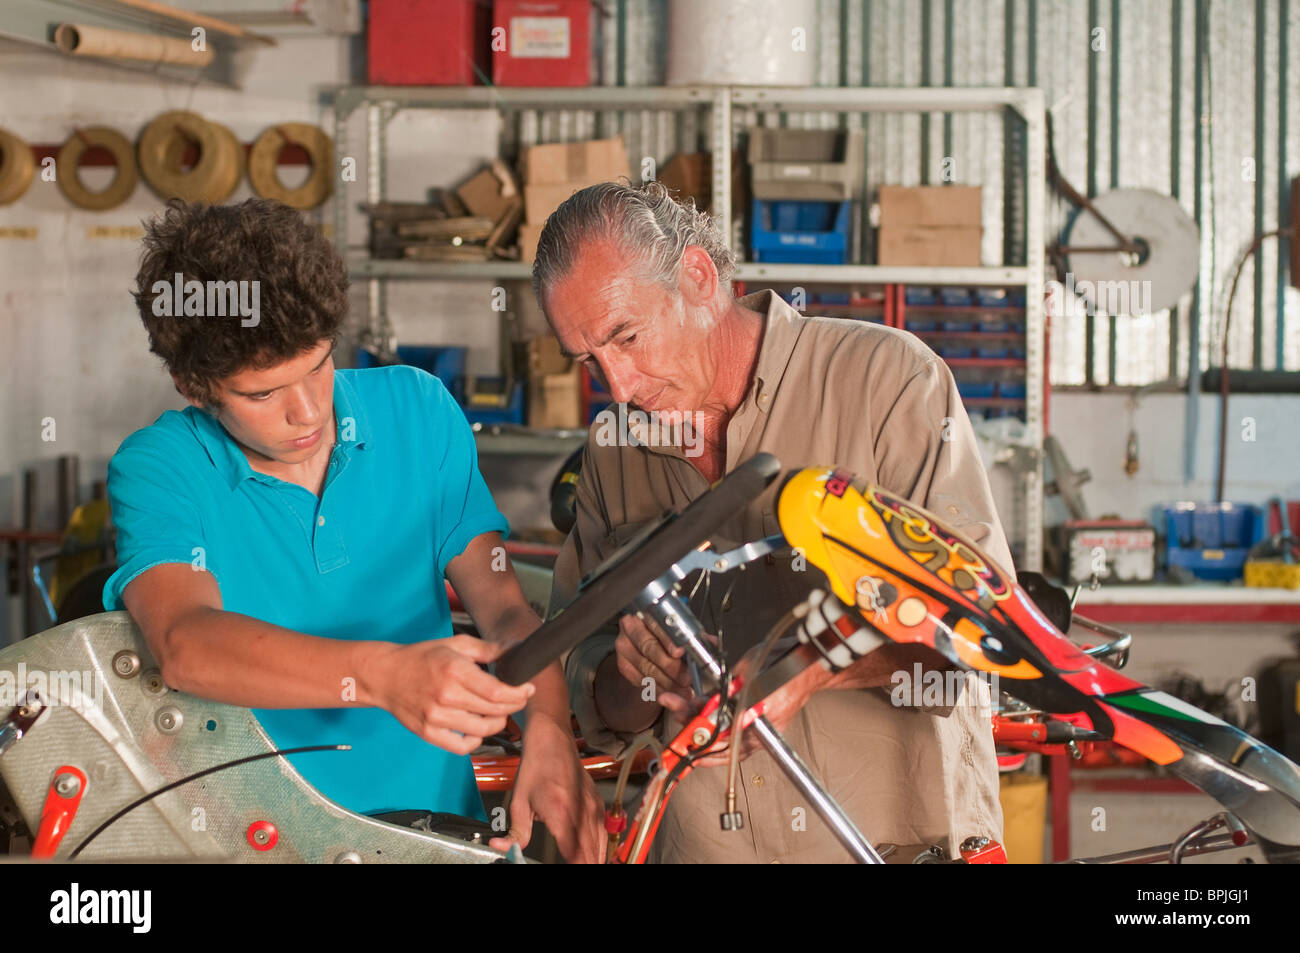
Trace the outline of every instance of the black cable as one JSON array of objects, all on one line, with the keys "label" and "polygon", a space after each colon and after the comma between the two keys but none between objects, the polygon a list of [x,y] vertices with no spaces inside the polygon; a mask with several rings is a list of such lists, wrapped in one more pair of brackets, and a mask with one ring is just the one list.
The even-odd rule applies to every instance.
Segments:
[{"label": "black cable", "polygon": [[192,774],[170,783],[140,798],[128,805],[106,820],[74,849],[69,856],[69,860],[74,859],[101,833],[113,823],[137,807],[160,795],[189,782],[219,771],[258,760],[285,755],[296,754],[315,751],[342,751],[351,750],[351,745],[317,745],[266,752],[219,764]]}]

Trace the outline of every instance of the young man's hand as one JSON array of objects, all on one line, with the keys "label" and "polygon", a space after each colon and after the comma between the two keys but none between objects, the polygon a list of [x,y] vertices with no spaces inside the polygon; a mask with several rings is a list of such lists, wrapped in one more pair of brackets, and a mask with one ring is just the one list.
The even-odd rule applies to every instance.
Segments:
[{"label": "young man's hand", "polygon": [[522,761],[513,789],[509,812],[510,829],[507,836],[491,839],[489,846],[506,851],[513,842],[525,848],[531,839],[534,820],[541,820],[555,838],[562,856],[570,863],[601,863],[604,859],[605,834],[604,823],[605,805],[582,766],[570,728],[541,715],[530,718],[524,732]]},{"label": "young man's hand", "polygon": [[463,634],[446,638],[407,645],[394,645],[380,655],[365,679],[377,705],[392,713],[404,726],[431,743],[457,754],[468,754],[482,745],[484,738],[505,730],[507,717],[523,709],[535,690],[531,683],[512,688],[481,669],[478,664],[496,660],[505,647]]}]

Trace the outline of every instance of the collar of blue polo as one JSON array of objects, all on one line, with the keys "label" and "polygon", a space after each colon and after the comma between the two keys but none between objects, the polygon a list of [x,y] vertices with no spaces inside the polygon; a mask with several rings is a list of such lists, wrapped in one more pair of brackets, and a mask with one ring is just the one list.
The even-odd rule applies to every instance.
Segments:
[{"label": "collar of blue polo", "polygon": [[[184,412],[192,417],[198,437],[216,468],[233,489],[243,480],[248,478],[278,482],[275,478],[252,469],[242,449],[215,417],[206,411],[191,406]],[[367,418],[354,389],[343,376],[335,373],[333,395],[336,435],[335,452],[341,451],[348,454],[354,449],[366,449],[373,439]]]}]

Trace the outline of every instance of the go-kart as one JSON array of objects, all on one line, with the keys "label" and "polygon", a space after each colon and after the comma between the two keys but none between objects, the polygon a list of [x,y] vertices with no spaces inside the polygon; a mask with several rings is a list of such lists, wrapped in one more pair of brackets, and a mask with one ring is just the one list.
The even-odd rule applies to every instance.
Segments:
[{"label": "go-kart", "polygon": [[[1111,741],[1165,767],[1218,800],[1225,811],[1139,859],[1178,861],[1191,854],[1256,842],[1270,863],[1300,860],[1300,768],[1249,735],[1174,698],[1124,676],[1105,660],[1126,647],[1121,641],[1087,650],[1075,645],[1037,602],[973,544],[919,507],[830,467],[799,470],[785,478],[776,504],[782,534],[719,553],[707,542],[779,476],[779,462],[765,453],[743,464],[680,513],[670,512],[650,524],[587,578],[574,602],[496,662],[497,676],[521,685],[623,611],[641,612],[686,650],[702,709],[663,749],[634,818],[615,808],[607,820],[611,861],[643,863],[672,790],[703,756],[731,751],[733,767],[745,732],[760,740],[857,862],[880,863],[894,848],[870,843],[763,715],[763,700],[811,664],[843,669],[888,641],[926,645],[957,667],[996,678],[1005,696],[1000,744],[1026,749]],[[128,615],[109,613],[67,623],[0,651],[0,681],[23,686],[29,673],[89,674],[104,698],[64,678],[25,695],[0,725],[0,776],[39,856],[96,859],[186,858],[330,862],[493,862],[508,859],[482,843],[433,830],[418,830],[355,814],[321,797],[284,756],[298,751],[277,751],[250,711],[169,690]],[[684,600],[681,583],[695,572],[726,573],[784,547],[793,547],[827,578],[730,671]],[[974,863],[1004,862],[1000,845],[974,837],[961,842],[961,857],[926,859]],[[773,646],[786,629],[796,632],[794,646],[767,663]],[[723,825],[742,827],[743,818],[728,804]],[[1135,862],[1130,855],[1092,860]]]}]

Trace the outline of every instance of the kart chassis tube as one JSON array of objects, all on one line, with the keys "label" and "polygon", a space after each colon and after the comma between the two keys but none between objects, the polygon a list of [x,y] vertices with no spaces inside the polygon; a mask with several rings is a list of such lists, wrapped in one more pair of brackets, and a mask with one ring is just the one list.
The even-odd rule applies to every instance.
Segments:
[{"label": "kart chassis tube", "polygon": [[[765,716],[759,715],[749,727],[785,773],[827,824],[840,842],[857,862],[867,864],[883,864],[883,860],[844,811],[825,789]],[[647,586],[645,597],[637,601],[637,608],[654,619],[677,644],[685,648],[708,675],[707,691],[719,685],[723,673],[719,661],[702,640],[703,628],[679,596],[670,591],[658,596],[649,594],[654,586]]]},{"label": "kart chassis tube", "polygon": [[[701,638],[704,629],[674,591],[674,566],[683,555],[700,546],[765,489],[781,471],[779,461],[771,454],[759,454],[725,476],[711,491],[696,499],[679,515],[667,515],[648,534],[613,555],[586,584],[571,605],[501,657],[496,666],[497,676],[510,685],[522,684],[575,646],[612,617],[634,607],[650,615],[709,674],[713,689],[721,682],[722,666]],[[856,861],[864,863],[884,863],[879,855],[766,718],[758,717],[751,728],[791,780],[808,799]]]}]

